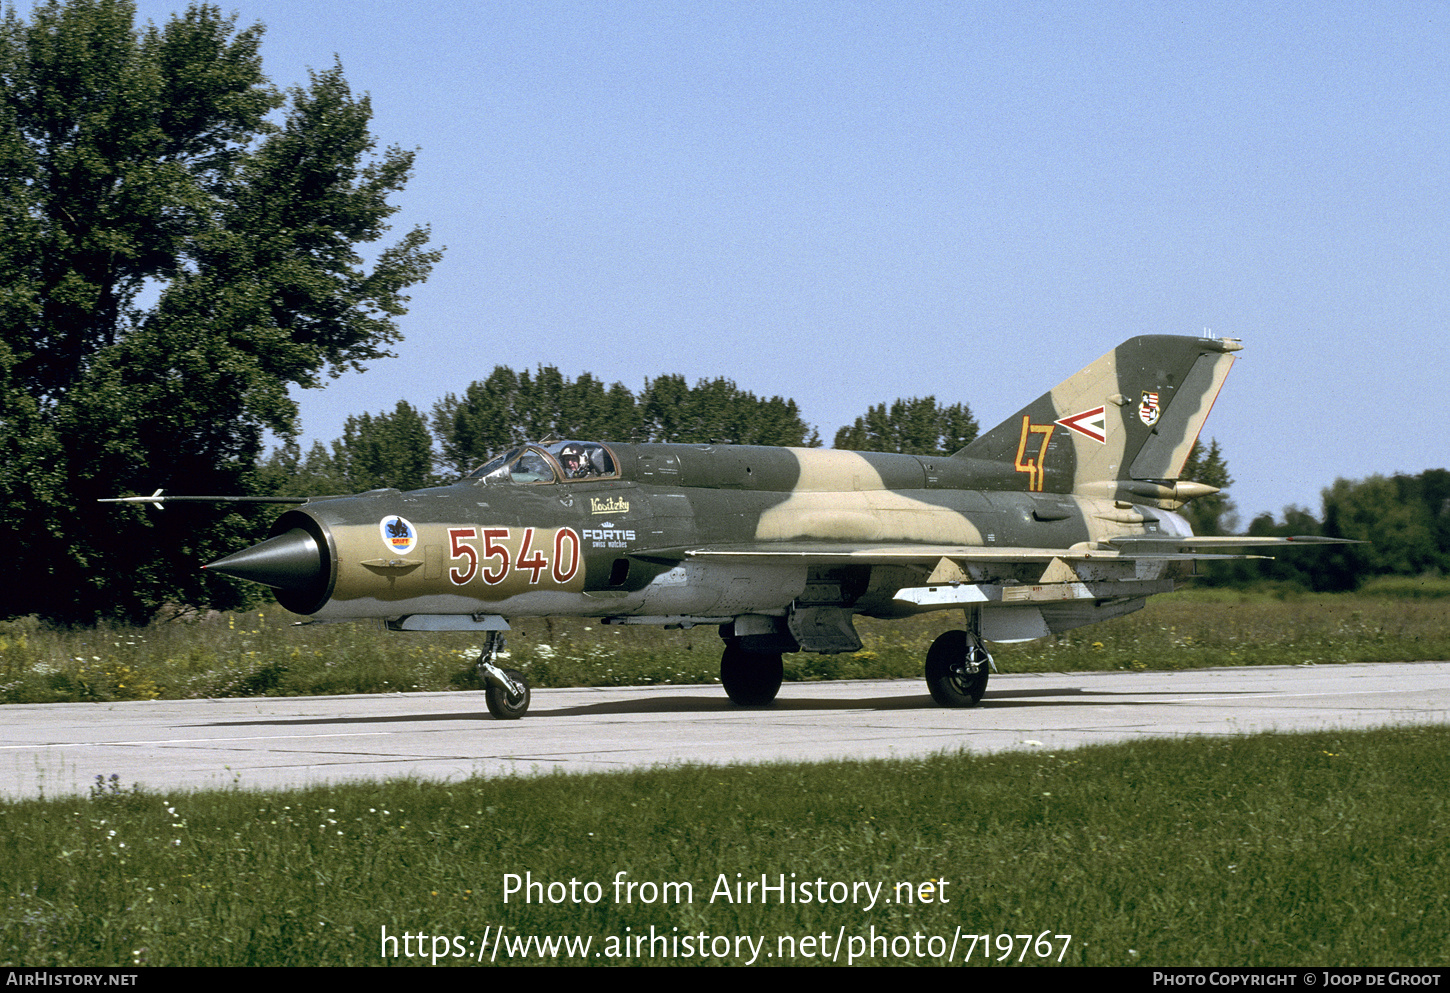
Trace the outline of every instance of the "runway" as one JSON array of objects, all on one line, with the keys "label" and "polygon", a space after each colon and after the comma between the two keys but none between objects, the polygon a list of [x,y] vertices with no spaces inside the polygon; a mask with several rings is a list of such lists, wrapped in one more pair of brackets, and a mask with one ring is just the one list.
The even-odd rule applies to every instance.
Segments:
[{"label": "runway", "polygon": [[214,788],[278,788],[409,776],[444,781],[473,776],[621,770],[655,765],[910,757],[960,749],[975,753],[1035,748],[1058,749],[1152,737],[1225,736],[1264,732],[1450,723],[1450,661],[1141,672],[994,675],[981,706],[963,711],[935,707],[920,680],[786,683],[771,708],[743,709],[730,705],[718,685],[534,690],[531,712],[520,721],[495,721],[475,692],[7,706],[0,709],[0,798],[85,794],[97,776],[163,793]]}]

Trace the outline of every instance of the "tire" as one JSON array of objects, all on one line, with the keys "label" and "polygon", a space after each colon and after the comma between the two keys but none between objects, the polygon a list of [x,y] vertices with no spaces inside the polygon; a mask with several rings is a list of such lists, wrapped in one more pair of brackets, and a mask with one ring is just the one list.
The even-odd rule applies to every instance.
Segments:
[{"label": "tire", "polygon": [[517,703],[511,703],[504,690],[491,684],[486,687],[485,694],[487,708],[494,718],[502,720],[515,720],[521,718],[527,712],[531,699],[531,693],[527,683],[522,674],[515,670],[505,670],[507,675],[524,686],[524,694]]},{"label": "tire", "polygon": [[783,679],[783,665],[780,653],[767,653],[749,652],[732,643],[727,643],[721,658],[721,682],[731,701],[740,706],[762,706],[770,704],[776,697]]},{"label": "tire", "polygon": [[969,646],[967,632],[958,630],[943,633],[933,643],[926,657],[925,670],[928,689],[935,702],[945,707],[972,707],[977,705],[985,692],[990,668],[985,657],[977,673],[969,674],[964,669]]}]

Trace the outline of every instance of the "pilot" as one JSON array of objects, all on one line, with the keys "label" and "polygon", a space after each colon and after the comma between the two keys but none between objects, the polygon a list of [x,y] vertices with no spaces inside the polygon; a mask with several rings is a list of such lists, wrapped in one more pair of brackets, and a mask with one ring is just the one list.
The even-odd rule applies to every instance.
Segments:
[{"label": "pilot", "polygon": [[586,478],[594,473],[588,459],[584,458],[582,448],[576,445],[569,445],[561,449],[559,455],[559,460],[564,472],[565,477],[569,479],[579,479]]}]

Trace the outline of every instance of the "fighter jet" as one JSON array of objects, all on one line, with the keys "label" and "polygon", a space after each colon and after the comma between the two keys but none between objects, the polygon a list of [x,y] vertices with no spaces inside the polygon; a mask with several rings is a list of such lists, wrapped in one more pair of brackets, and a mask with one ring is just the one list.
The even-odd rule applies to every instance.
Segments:
[{"label": "fighter jet", "polygon": [[[970,707],[983,697],[993,665],[985,644],[1031,640],[1136,611],[1154,594],[1172,591],[1181,562],[1232,557],[1225,548],[1333,539],[1196,537],[1177,509],[1216,488],[1178,478],[1241,344],[1230,339],[1146,335],[1125,342],[949,457],[726,445],[617,443],[577,439],[525,445],[503,453],[452,485],[405,492],[392,489],[305,501],[278,517],[267,540],[205,566],[214,572],[271,586],[286,609],[324,621],[378,619],[393,631],[478,631],[486,637],[479,665],[491,714],[509,720],[527,712],[531,696],[524,676],[497,663],[510,618],[569,615],[596,618],[607,624],[717,625],[723,642],[720,679],[730,700],[747,707],[770,704],[781,686],[783,652],[850,653],[861,649],[854,617],[899,618],[925,611],[961,611],[962,627],[939,636],[925,656],[926,683],[937,704]],[[149,503],[175,499],[155,494],[127,499]]]}]

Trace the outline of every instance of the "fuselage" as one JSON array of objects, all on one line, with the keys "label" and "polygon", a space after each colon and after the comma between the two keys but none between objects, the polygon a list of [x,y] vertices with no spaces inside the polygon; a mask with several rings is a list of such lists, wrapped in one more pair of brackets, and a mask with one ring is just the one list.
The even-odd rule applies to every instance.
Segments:
[{"label": "fuselage", "polygon": [[[1190,534],[1182,517],[1156,507],[1075,494],[992,487],[1021,485],[1021,477],[963,458],[762,447],[571,442],[521,448],[456,484],[414,491],[379,490],[353,496],[313,500],[282,515],[273,528],[274,541],[294,541],[297,568],[277,594],[284,607],[325,620],[433,615],[579,615],[676,623],[712,623],[746,614],[781,615],[793,604],[828,605],[871,616],[899,616],[922,608],[892,599],[898,589],[919,584],[931,567],[909,563],[852,563],[844,553],[865,546],[935,546],[1067,548],[1129,534]],[[989,561],[969,565],[971,582],[1032,584],[1042,575],[1042,564]],[[787,549],[812,548],[813,558],[720,561],[690,557],[691,549]],[[609,471],[566,466],[568,444],[588,449]],[[1156,579],[1131,566],[1101,578]],[[822,563],[820,551],[842,548],[842,561]]]}]

